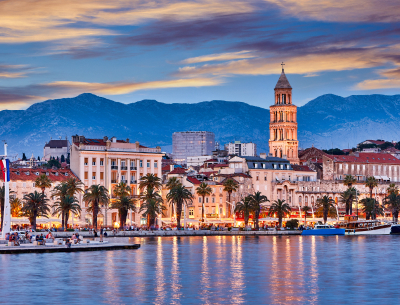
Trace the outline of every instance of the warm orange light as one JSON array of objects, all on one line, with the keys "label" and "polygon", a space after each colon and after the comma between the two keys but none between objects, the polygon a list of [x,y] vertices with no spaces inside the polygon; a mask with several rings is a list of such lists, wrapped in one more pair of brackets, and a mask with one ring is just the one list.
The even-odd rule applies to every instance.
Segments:
[{"label": "warm orange light", "polygon": [[114,228],[119,228],[120,226],[121,225],[117,222],[114,223]]}]

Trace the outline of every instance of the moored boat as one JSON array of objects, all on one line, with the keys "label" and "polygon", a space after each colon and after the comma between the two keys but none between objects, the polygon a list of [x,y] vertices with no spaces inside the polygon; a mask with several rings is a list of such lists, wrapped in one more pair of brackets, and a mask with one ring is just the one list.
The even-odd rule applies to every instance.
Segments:
[{"label": "moored boat", "polygon": [[327,225],[315,225],[314,229],[308,230],[304,230],[302,231],[302,235],[309,236],[313,236],[332,235],[345,235],[345,229],[341,228],[337,228]]},{"label": "moored boat", "polygon": [[339,224],[340,227],[345,229],[345,235],[386,235],[391,233],[391,229],[392,225],[390,223],[384,222],[377,220],[357,220],[356,216],[345,216],[345,222]]},{"label": "moored boat", "polygon": [[400,224],[396,224],[392,225],[390,234],[396,235],[400,235]]}]

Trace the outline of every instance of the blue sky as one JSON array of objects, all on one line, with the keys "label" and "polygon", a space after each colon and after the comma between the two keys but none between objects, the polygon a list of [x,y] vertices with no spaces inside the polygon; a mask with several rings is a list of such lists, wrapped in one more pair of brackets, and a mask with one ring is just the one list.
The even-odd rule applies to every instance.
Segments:
[{"label": "blue sky", "polygon": [[85,92],[89,92],[128,104],[143,99],[154,99],[166,103],[193,103],[212,100],[240,101],[266,108],[273,102],[273,89],[281,70],[280,62],[285,61],[285,71],[294,90],[294,103],[300,106],[320,95],[330,93],[345,96],[360,94],[398,94],[400,85],[400,5],[394,0],[333,0],[315,1],[309,0],[205,1],[129,1],[73,0],[64,2],[45,0],[1,0],[0,5],[0,109],[23,109],[36,102],[55,98],[72,97]]}]

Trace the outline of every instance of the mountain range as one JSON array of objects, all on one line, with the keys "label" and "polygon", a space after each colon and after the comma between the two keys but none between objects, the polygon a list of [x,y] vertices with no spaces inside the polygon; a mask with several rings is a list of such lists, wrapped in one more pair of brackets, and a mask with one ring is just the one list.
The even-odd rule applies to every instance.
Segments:
[{"label": "mountain range", "polygon": [[[269,136],[269,110],[244,103],[217,100],[192,104],[166,104],[151,100],[144,100],[129,104],[120,103],[88,93],[72,98],[55,99],[34,104],[25,110],[4,110],[0,112],[0,140],[6,140],[9,146],[9,154],[18,153],[20,158],[24,151],[28,157],[33,153],[37,157],[43,155],[43,147],[51,138],[55,139],[68,137],[77,134],[92,138],[101,138],[106,135],[124,139],[128,138],[132,141],[138,141],[145,146],[161,146],[164,151],[172,151],[172,133],[176,131],[188,131],[205,130],[214,132],[217,140],[221,145],[236,140],[257,143],[257,152],[267,152]],[[346,148],[366,139],[383,138],[390,141],[400,139],[398,128],[400,124],[400,95],[389,96],[383,95],[353,95],[345,98],[331,94],[325,94],[298,108],[298,136],[301,147],[305,148],[313,145],[320,148],[329,148],[333,147]]]}]

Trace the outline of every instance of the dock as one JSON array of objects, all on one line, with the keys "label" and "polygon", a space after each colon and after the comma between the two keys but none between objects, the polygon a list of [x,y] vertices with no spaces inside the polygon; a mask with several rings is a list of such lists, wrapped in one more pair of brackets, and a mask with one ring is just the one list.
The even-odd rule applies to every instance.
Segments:
[{"label": "dock", "polygon": [[33,253],[44,253],[67,252],[73,252],[96,251],[126,250],[139,249],[141,244],[129,244],[113,243],[97,244],[97,243],[92,245],[88,244],[83,244],[73,245],[69,248],[65,245],[59,245],[35,246],[31,244],[22,244],[19,246],[8,246],[4,244],[0,245],[0,254],[10,254]]}]

